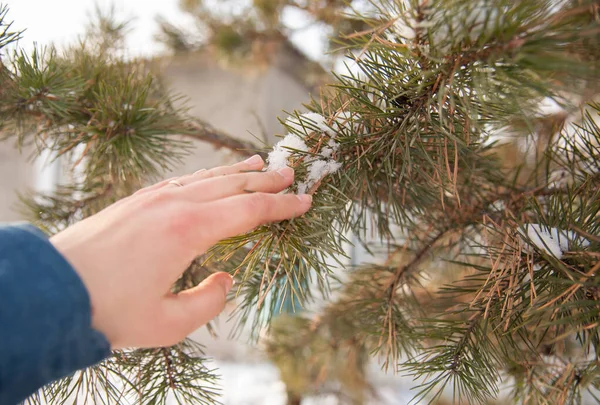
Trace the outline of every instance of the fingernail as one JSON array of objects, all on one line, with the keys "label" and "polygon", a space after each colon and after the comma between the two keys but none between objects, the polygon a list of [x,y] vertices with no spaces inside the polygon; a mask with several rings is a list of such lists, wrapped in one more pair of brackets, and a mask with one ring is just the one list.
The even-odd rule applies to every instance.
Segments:
[{"label": "fingernail", "polygon": [[255,155],[251,157],[244,161],[247,164],[254,166],[261,164],[263,161],[263,160],[260,155]]},{"label": "fingernail", "polygon": [[299,200],[303,203],[307,204],[311,204],[313,199],[312,195],[308,194],[303,194],[297,196]]},{"label": "fingernail", "polygon": [[288,167],[284,167],[284,168],[278,170],[277,173],[279,174],[287,180],[292,180],[294,177],[294,171],[292,168]]},{"label": "fingernail", "polygon": [[195,175],[203,172],[207,170],[205,169],[201,169],[197,171],[193,174]]},{"label": "fingernail", "polygon": [[226,294],[230,291],[234,284],[234,280],[232,276],[229,276],[225,281],[224,285]]}]

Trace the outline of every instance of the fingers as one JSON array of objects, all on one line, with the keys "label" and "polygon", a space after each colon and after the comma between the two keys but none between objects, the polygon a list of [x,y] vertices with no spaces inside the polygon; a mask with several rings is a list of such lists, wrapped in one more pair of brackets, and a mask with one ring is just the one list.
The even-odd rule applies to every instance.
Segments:
[{"label": "fingers", "polygon": [[151,192],[166,186],[170,184],[170,182],[178,180],[177,179],[177,177],[173,177],[159,182],[150,186],[143,188],[137,191],[132,195],[137,196]]},{"label": "fingers", "polygon": [[178,193],[189,201],[200,202],[207,202],[240,194],[244,194],[253,192],[274,193],[280,192],[292,184],[294,177],[294,172],[292,168],[287,167],[278,171],[266,172],[257,172],[234,174],[225,177],[223,176],[194,183],[179,189]]},{"label": "fingers", "polygon": [[175,327],[186,335],[192,332],[201,326],[205,324],[221,313],[225,306],[226,302],[226,297],[233,284],[233,279],[228,273],[217,273],[210,276],[197,286],[169,298],[166,304],[166,310],[167,316],[174,321]]},{"label": "fingers", "polygon": [[265,163],[259,155],[255,155],[250,158],[242,162],[239,162],[230,166],[222,166],[207,170],[200,170],[193,174],[180,177],[176,179],[183,187],[203,180],[235,174],[247,171],[256,171],[261,170]]},{"label": "fingers", "polygon": [[196,172],[196,177],[200,179],[204,179],[238,173],[245,171],[254,170],[261,170],[264,165],[264,161],[259,155],[255,155],[242,162],[239,162],[233,165],[229,166],[224,166],[213,168],[213,169]]},{"label": "fingers", "polygon": [[240,173],[246,171],[257,170],[261,170],[265,163],[259,155],[255,155],[250,158],[242,162],[239,162],[233,165],[217,167],[209,170],[202,169],[192,174],[179,177],[175,177],[164,180],[139,190],[131,196],[137,197],[148,194],[155,191],[169,187],[174,188],[197,182],[202,180],[234,174]]},{"label": "fingers", "polygon": [[280,221],[297,217],[303,214],[309,210],[312,202],[312,196],[308,195],[282,194],[256,193],[239,195],[199,205],[201,212],[198,216],[198,223],[193,225],[198,233],[197,237],[204,249],[223,239],[247,232],[263,224]]}]

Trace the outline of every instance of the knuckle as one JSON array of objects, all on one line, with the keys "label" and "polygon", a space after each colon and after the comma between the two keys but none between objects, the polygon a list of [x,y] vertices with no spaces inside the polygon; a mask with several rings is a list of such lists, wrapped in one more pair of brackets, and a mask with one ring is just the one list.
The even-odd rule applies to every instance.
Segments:
[{"label": "knuckle", "polygon": [[184,185],[192,181],[193,180],[193,176],[189,174],[186,174],[175,179],[179,182],[179,183]]},{"label": "knuckle", "polygon": [[160,188],[168,184],[169,181],[176,180],[176,177],[172,177],[158,183],[144,187],[138,190],[131,195],[137,197],[144,194],[147,194]]},{"label": "knuckle", "polygon": [[143,188],[134,192],[131,196],[134,197],[139,197],[141,195],[145,194],[149,192],[148,188]]},{"label": "knuckle", "polygon": [[155,192],[150,192],[141,199],[141,209],[151,209],[161,205],[168,201],[170,198],[170,194],[169,194],[163,190],[158,190]]},{"label": "knuckle", "polygon": [[200,173],[199,176],[200,178],[205,179],[209,179],[215,177],[215,169],[211,169]]},{"label": "knuckle", "polygon": [[173,207],[166,216],[165,223],[166,233],[171,237],[175,238],[178,242],[182,243],[190,240],[194,222],[194,219],[197,213],[186,205],[183,206]]},{"label": "knuckle", "polygon": [[238,190],[248,190],[250,187],[250,179],[248,175],[240,175],[236,176],[236,178],[237,183],[238,182],[237,186]]},{"label": "knuckle", "polygon": [[262,218],[266,217],[271,210],[273,205],[273,201],[270,195],[265,193],[257,192],[249,196],[249,200],[247,206],[248,214]]}]

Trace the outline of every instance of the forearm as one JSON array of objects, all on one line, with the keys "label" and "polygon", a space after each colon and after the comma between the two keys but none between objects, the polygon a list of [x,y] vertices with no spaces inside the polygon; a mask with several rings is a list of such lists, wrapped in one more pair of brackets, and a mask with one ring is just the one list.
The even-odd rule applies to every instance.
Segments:
[{"label": "forearm", "polygon": [[61,256],[40,231],[30,225],[0,227],[0,404],[12,405],[21,401],[45,384],[100,361],[110,353],[110,345],[102,334],[92,329],[90,301],[86,288],[70,264]]}]

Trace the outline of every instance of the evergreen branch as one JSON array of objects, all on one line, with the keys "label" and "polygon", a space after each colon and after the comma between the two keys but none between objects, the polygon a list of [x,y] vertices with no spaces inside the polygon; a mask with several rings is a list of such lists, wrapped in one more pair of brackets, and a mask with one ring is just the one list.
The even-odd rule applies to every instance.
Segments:
[{"label": "evergreen branch", "polygon": [[93,366],[85,370],[78,371],[72,375],[58,381],[53,382],[42,389],[36,394],[24,402],[30,405],[38,405],[59,403],[75,405],[81,401],[95,405],[109,405],[115,403],[122,403],[126,398],[126,388],[129,383],[128,377],[116,368],[116,363],[112,357],[97,365]]},{"label": "evergreen branch", "polygon": [[[19,40],[22,34],[22,31],[11,31],[11,29],[13,22],[7,22],[8,6],[5,4],[0,3],[0,51],[6,46]],[[3,68],[2,60],[2,56],[0,53],[0,68]]]},{"label": "evergreen branch", "polygon": [[512,396],[517,400],[526,401],[543,405],[558,404],[562,405],[573,404],[582,404],[584,398],[583,394],[586,390],[593,399],[598,400],[598,366],[596,361],[587,361],[576,363],[564,359],[559,356],[553,356],[545,359],[530,361],[520,361],[512,366],[511,374],[515,377],[516,381],[513,387]]},{"label": "evergreen branch", "polygon": [[218,377],[207,367],[206,360],[202,357],[202,347],[189,339],[179,344],[168,348],[146,349],[140,349],[130,352],[121,352],[116,354],[115,358],[120,371],[129,378],[130,384],[127,391],[127,395],[136,395],[140,398],[141,404],[166,404],[171,395],[179,403],[215,404],[218,391],[215,385]]},{"label": "evergreen branch", "polygon": [[409,276],[424,259],[426,256],[436,244],[439,241],[446,235],[447,235],[450,230],[446,229],[438,233],[424,246],[416,253],[411,261],[397,269],[391,282],[387,290],[389,291],[388,296],[391,301],[395,292],[401,279],[401,278]]},{"label": "evergreen branch", "polygon": [[163,353],[166,370],[165,371],[170,389],[175,389],[176,387],[175,377],[174,376],[172,366],[172,361],[170,357],[170,354],[168,350],[164,348],[160,349],[159,350]]},{"label": "evergreen branch", "polygon": [[221,131],[214,128],[206,122],[195,121],[194,123],[190,124],[191,127],[189,131],[184,134],[184,136],[189,138],[207,143],[218,149],[224,148],[242,157],[246,157],[260,152],[261,148],[251,142],[238,139],[231,136]]},{"label": "evergreen branch", "polygon": [[27,219],[50,235],[54,234],[82,219],[96,213],[125,195],[129,192],[120,187],[116,187],[114,183],[107,182],[101,185],[96,183],[87,187],[75,186],[60,186],[53,194],[36,194],[32,193],[20,195],[20,211]]},{"label": "evergreen branch", "polygon": [[484,403],[498,393],[497,383],[498,377],[497,367],[498,363],[497,355],[492,343],[480,324],[483,318],[483,311],[472,313],[465,327],[455,327],[448,321],[431,321],[431,326],[436,328],[435,334],[428,328],[423,330],[424,335],[429,339],[433,336],[437,336],[438,344],[426,350],[415,360],[404,363],[403,368],[416,378],[424,377],[427,381],[418,387],[419,391],[412,400],[419,401],[430,396],[429,403],[433,403],[441,397],[446,387],[453,386],[452,396],[455,403],[465,399],[470,403]]}]

